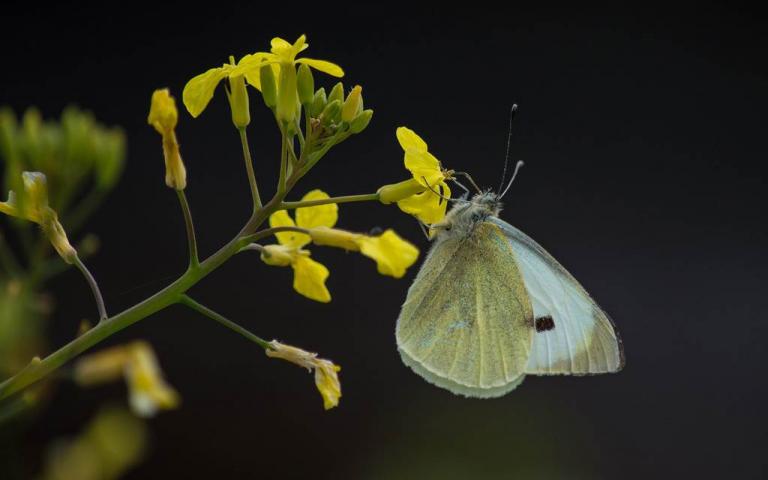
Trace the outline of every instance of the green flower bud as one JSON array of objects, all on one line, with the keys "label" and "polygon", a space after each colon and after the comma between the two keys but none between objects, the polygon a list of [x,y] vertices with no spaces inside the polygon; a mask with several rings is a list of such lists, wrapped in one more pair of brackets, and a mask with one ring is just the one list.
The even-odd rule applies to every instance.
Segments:
[{"label": "green flower bud", "polygon": [[332,123],[338,123],[340,116],[342,106],[340,100],[334,100],[329,102],[323,111],[321,115],[321,120],[322,124],[326,126]]},{"label": "green flower bud", "polygon": [[344,90],[342,82],[338,82],[332,89],[328,97],[328,101],[329,103],[337,99],[342,104],[344,100]]},{"label": "green flower bud", "polygon": [[237,128],[244,128],[250,123],[249,102],[248,94],[246,89],[244,77],[241,75],[229,78],[230,88],[230,93],[229,98],[232,114],[232,121]]},{"label": "green flower bud", "polygon": [[367,127],[371,120],[373,114],[373,110],[367,109],[358,114],[350,124],[350,133],[357,134],[363,131]]},{"label": "green flower bud", "polygon": [[314,79],[310,67],[305,64],[300,64],[298,71],[297,86],[299,99],[300,103],[306,108],[313,102],[314,96]]},{"label": "green flower bud", "polygon": [[279,120],[285,123],[290,124],[294,121],[296,113],[296,109],[298,101],[297,86],[297,77],[295,67],[290,64],[281,64],[279,78],[279,83],[277,103],[277,116]]},{"label": "green flower bud", "polygon": [[352,90],[345,101],[342,110],[341,117],[343,121],[348,123],[352,122],[358,114],[358,110],[362,101],[362,88],[357,84]]},{"label": "green flower bud", "polygon": [[263,99],[266,105],[271,109],[275,107],[277,103],[277,89],[273,70],[271,65],[265,65],[260,68],[259,76],[260,74],[261,91]]},{"label": "green flower bud", "polygon": [[327,103],[326,93],[324,88],[321,88],[316,91],[314,96],[313,101],[309,109],[310,116],[314,118],[318,118],[322,112],[325,107]]}]

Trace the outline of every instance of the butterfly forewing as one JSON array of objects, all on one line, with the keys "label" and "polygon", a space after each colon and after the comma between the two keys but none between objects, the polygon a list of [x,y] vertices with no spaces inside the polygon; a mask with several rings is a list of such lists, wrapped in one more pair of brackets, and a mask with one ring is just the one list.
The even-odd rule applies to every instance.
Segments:
[{"label": "butterfly forewing", "polygon": [[429,381],[453,392],[475,397],[489,397],[501,395],[513,389],[523,379],[534,335],[532,306],[526,291],[511,245],[498,226],[483,221],[468,238],[450,238],[436,242],[409,291],[398,320],[396,334],[399,349],[404,362]]},{"label": "butterfly forewing", "polygon": [[589,374],[615,372],[622,368],[624,361],[621,342],[610,319],[581,286],[558,262],[533,240],[516,228],[497,218],[491,218],[492,222],[501,228],[513,249],[533,307],[535,332],[532,349],[525,374]]}]

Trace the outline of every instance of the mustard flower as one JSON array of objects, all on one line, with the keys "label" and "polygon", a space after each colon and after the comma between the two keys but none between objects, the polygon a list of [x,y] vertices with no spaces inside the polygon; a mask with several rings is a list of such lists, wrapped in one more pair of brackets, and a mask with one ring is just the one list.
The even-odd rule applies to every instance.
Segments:
[{"label": "mustard flower", "polygon": [[42,227],[43,231],[59,255],[68,263],[72,264],[76,258],[77,252],[69,242],[65,231],[58,219],[58,214],[48,205],[48,192],[46,175],[39,172],[22,172],[22,178],[23,190],[21,198],[17,198],[16,192],[10,191],[6,202],[0,202],[0,212],[37,223]]},{"label": "mustard flower", "polygon": [[186,169],[181,157],[178,143],[175,132],[178,119],[178,113],[174,97],[171,96],[168,89],[158,89],[153,92],[150,109],[147,121],[161,135],[166,169],[165,181],[167,186],[176,190],[184,190],[186,186]]},{"label": "mustard flower", "polygon": [[76,363],[74,376],[76,382],[83,386],[90,386],[105,383],[123,376],[129,388],[129,402],[132,409],[138,416],[147,417],[153,416],[159,409],[172,409],[179,405],[179,394],[164,381],[156,356],[150,345],[142,341],[137,341],[130,344],[112,347],[84,357]]},{"label": "mustard flower", "polygon": [[289,361],[310,371],[314,370],[315,376],[315,384],[323,399],[325,410],[338,406],[341,395],[341,387],[338,375],[341,368],[329,360],[317,358],[317,354],[273,340],[270,343],[270,347],[266,351],[267,356],[274,358],[278,358]]},{"label": "mustard flower", "polygon": [[[325,303],[330,302],[331,296],[325,285],[329,272],[325,266],[311,259],[309,251],[301,248],[311,242],[311,237],[299,232],[278,232],[276,236],[279,244],[265,246],[260,258],[266,263],[275,266],[291,266],[294,271],[294,289],[299,293],[313,300]],[[296,222],[283,210],[277,211],[270,216],[269,221],[271,227],[290,226],[296,226],[307,229],[324,226],[329,227],[335,225],[338,217],[338,206],[334,204],[300,208],[296,210]],[[314,190],[303,196],[302,201],[330,198],[326,193],[320,190]]]},{"label": "mustard flower", "polygon": [[379,273],[397,278],[401,278],[409,267],[413,265],[417,259],[419,254],[418,248],[400,237],[391,228],[378,236],[372,236],[324,227],[318,227],[310,230],[310,235],[314,244],[343,248],[349,251],[359,251],[364,255],[374,260],[377,264],[377,269]]},{"label": "mustard flower", "polygon": [[448,202],[442,197],[450,198],[451,192],[446,182],[452,178],[453,171],[444,169],[438,159],[428,151],[427,143],[413,131],[405,127],[399,127],[396,132],[397,139],[404,151],[404,165],[412,174],[413,178],[397,184],[387,185],[379,189],[380,201],[384,203],[396,202],[402,211],[415,216],[425,224],[431,224],[438,223],[444,218]]},{"label": "mustard flower", "polygon": [[272,39],[270,52],[259,52],[243,57],[239,63],[239,72],[243,72],[247,81],[257,89],[262,90],[260,69],[269,65],[277,82],[277,115],[279,119],[290,123],[294,119],[299,102],[297,88],[297,80],[296,65],[303,64],[335,77],[341,77],[345,74],[340,66],[328,61],[309,58],[296,58],[299,53],[309,47],[305,35],[301,35],[293,44],[281,38],[277,37]]}]

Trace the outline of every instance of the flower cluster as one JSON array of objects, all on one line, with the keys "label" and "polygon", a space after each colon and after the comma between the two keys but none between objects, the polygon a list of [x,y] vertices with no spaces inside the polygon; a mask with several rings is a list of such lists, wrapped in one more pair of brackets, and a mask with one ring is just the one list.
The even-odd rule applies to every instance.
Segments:
[{"label": "flower cluster", "polygon": [[[310,258],[310,252],[302,248],[311,242],[319,245],[339,247],[349,251],[359,251],[376,262],[379,273],[397,278],[401,278],[418,257],[418,248],[399,237],[391,228],[380,235],[372,236],[333,228],[338,220],[338,205],[330,204],[297,208],[295,222],[284,209],[272,214],[269,219],[270,225],[273,229],[288,228],[296,230],[275,233],[279,243],[261,247],[261,258],[265,263],[275,266],[291,266],[294,270],[294,287],[297,292],[311,299],[322,302],[329,302],[332,298],[325,285],[329,272],[326,267]],[[302,197],[302,202],[330,199],[327,193],[320,190],[313,190]]]}]

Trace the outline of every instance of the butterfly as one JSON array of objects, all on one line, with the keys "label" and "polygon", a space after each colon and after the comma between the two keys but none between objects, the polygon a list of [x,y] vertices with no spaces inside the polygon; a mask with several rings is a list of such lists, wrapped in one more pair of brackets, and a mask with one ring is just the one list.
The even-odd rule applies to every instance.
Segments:
[{"label": "butterfly", "polygon": [[501,207],[500,195],[490,192],[481,192],[466,200],[458,200],[441,223],[430,226],[436,234],[428,255],[408,292],[397,321],[396,338],[399,352],[404,363],[428,381],[453,393],[471,397],[488,398],[501,396],[515,389],[527,375],[583,375],[616,372],[625,366],[622,342],[610,318],[595,302],[573,276],[536,242],[518,229],[498,218]]}]

